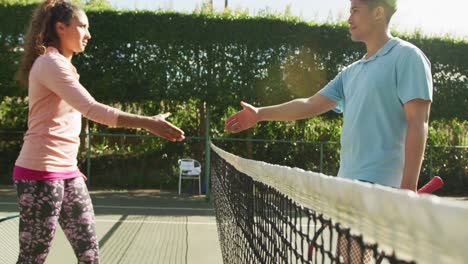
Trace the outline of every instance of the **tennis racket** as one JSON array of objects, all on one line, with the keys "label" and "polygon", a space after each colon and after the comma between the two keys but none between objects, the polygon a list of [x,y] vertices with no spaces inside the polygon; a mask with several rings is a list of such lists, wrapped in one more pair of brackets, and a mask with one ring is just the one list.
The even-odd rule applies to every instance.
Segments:
[{"label": "tennis racket", "polygon": [[18,249],[19,245],[18,238],[18,223],[19,225],[18,216],[20,215],[12,215],[6,217],[0,218],[0,237],[1,241],[0,246],[0,263],[15,263],[18,257]]},{"label": "tennis racket", "polygon": [[0,219],[0,223],[4,221],[5,221],[16,218],[17,217],[19,217],[19,215],[11,215],[13,216],[8,216]]},{"label": "tennis racket", "polygon": [[438,176],[434,176],[431,180],[418,190],[418,194],[428,193],[428,194],[432,193],[437,190],[443,187],[444,183],[442,179]]}]

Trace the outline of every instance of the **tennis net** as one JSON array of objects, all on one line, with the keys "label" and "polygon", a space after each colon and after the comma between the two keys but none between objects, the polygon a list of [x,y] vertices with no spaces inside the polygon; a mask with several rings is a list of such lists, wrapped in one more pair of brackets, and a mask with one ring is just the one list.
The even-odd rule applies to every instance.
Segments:
[{"label": "tennis net", "polygon": [[17,254],[19,246],[18,237],[18,226],[19,222],[18,215],[13,215],[6,217],[0,217],[0,241],[1,239],[0,248],[0,263],[12,263],[16,260],[18,256]]},{"label": "tennis net", "polygon": [[217,219],[218,231],[224,263],[468,263],[468,255],[465,244],[468,239],[468,232],[464,223],[468,216],[468,206],[431,195],[419,195],[415,193],[382,186],[332,177],[317,173],[240,158],[212,145],[211,176],[213,201]]}]

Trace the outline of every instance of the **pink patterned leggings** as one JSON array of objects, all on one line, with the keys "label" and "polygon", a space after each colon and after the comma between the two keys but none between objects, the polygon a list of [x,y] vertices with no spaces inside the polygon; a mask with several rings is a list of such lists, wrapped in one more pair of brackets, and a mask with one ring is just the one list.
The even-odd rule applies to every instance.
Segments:
[{"label": "pink patterned leggings", "polygon": [[20,251],[17,263],[21,264],[26,263],[44,263],[51,246],[58,221],[65,234],[71,244],[79,263],[99,263],[99,251],[95,228],[95,218],[92,203],[85,183],[82,177],[72,179],[47,181],[21,180],[15,180],[15,186],[17,191],[20,214],[19,235]]}]

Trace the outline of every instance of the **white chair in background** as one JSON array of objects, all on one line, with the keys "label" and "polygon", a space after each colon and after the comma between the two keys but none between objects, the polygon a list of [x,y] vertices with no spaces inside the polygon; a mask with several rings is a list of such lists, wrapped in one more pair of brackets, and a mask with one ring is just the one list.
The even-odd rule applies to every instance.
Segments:
[{"label": "white chair in background", "polygon": [[181,193],[181,186],[182,180],[188,179],[191,180],[198,180],[199,182],[199,196],[201,193],[201,163],[196,160],[188,158],[186,158],[178,160],[179,170],[179,196]]}]

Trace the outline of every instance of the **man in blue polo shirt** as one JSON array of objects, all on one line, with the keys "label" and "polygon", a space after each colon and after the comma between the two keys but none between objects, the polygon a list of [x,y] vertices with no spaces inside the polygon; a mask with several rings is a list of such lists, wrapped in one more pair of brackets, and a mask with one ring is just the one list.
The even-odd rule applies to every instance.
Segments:
[{"label": "man in blue polo shirt", "polygon": [[354,179],[405,189],[416,191],[428,130],[429,111],[432,99],[432,81],[430,63],[423,53],[415,46],[398,38],[392,37],[389,31],[389,22],[396,9],[396,0],[351,0],[350,16],[348,20],[352,40],[366,43],[367,54],[360,60],[343,69],[335,78],[316,94],[309,98],[297,99],[283,104],[265,107],[257,107],[241,102],[243,109],[226,120],[225,131],[236,133],[252,127],[258,122],[270,120],[283,121],[309,118],[333,109],[343,113],[344,118],[342,130],[339,177]]}]

